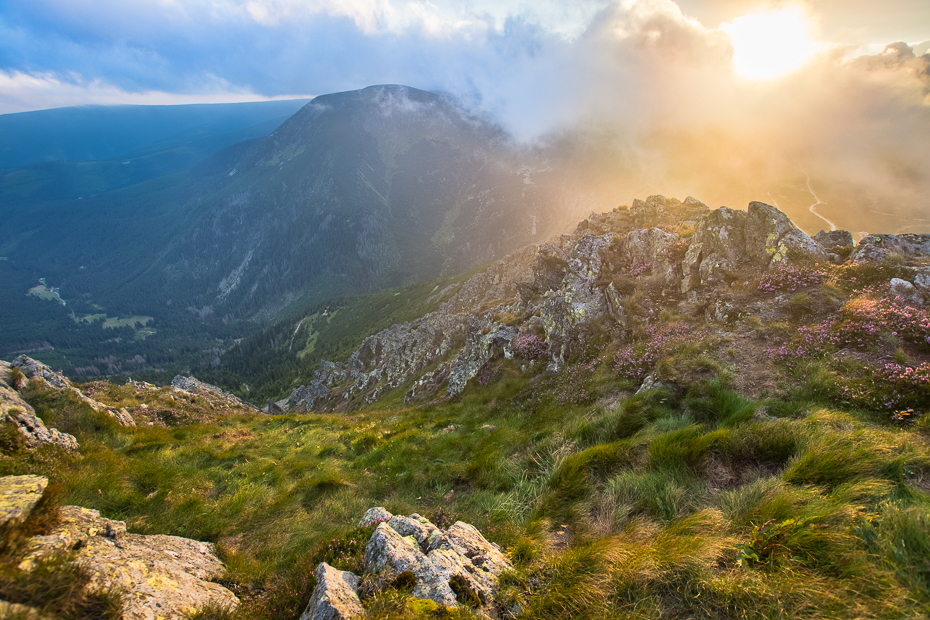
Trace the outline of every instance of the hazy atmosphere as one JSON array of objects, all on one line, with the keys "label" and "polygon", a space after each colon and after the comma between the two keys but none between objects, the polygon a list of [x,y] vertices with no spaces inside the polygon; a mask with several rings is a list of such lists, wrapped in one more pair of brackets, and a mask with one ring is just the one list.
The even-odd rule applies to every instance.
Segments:
[{"label": "hazy atmosphere", "polygon": [[910,620],[930,617],[930,0],[0,0],[0,620]]},{"label": "hazy atmosphere", "polygon": [[815,203],[828,222],[813,215],[801,216],[800,224],[812,233],[843,216],[840,226],[868,232],[916,230],[924,223],[930,176],[930,56],[930,4],[922,0],[769,2],[747,0],[579,2],[432,2],[259,0],[96,2],[41,0],[0,6],[0,113],[82,104],[227,102],[312,96],[391,82],[453,95],[498,122],[518,139],[536,145],[567,131],[584,132],[614,154],[600,159],[601,177],[591,179],[590,191],[624,201],[654,193],[699,195],[710,203],[743,207],[750,199],[769,197],[794,216]]}]

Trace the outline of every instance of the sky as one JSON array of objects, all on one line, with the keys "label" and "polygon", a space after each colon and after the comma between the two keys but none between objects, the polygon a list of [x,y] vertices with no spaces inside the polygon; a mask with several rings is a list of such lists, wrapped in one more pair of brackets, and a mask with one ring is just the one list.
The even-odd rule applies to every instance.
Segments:
[{"label": "sky", "polygon": [[915,226],[930,227],[930,37],[930,0],[413,0],[0,0],[0,114],[83,104],[163,104],[242,101],[313,96],[379,84],[401,84],[452,95],[501,123],[518,140],[530,144],[571,130],[614,142],[627,157],[628,185],[700,194],[713,205],[771,188],[788,178],[803,184],[806,174],[834,189],[827,212],[843,199],[880,213],[903,213]]},{"label": "sky", "polygon": [[[930,40],[930,2],[923,0],[814,0],[793,3],[762,0],[577,0],[415,0],[0,0],[0,113],[91,103],[177,103],[233,101],[310,96],[382,83],[399,83],[466,96],[490,109],[510,114],[524,104],[518,94],[547,96],[584,76],[621,81],[629,78],[627,67],[604,68],[604,53],[629,53],[648,29],[663,20],[673,44],[721,48],[719,67],[725,71],[728,62],[725,24],[748,13],[782,8],[790,4],[802,7],[811,23],[814,39],[842,48],[850,55],[899,41],[917,45]],[[611,31],[605,24],[624,20],[625,26]],[[702,54],[707,49],[681,49],[683,54]],[[664,59],[668,64],[684,62],[681,57]]]}]

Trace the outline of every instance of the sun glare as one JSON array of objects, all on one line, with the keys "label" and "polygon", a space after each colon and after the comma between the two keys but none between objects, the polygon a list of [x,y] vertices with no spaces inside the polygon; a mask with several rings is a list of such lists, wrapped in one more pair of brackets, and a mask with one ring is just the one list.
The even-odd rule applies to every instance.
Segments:
[{"label": "sun glare", "polygon": [[732,23],[722,24],[721,29],[730,36],[734,51],[734,69],[739,76],[752,80],[765,80],[779,77],[799,68],[809,61],[817,50],[816,44],[809,39],[807,19],[802,7],[792,7],[777,11],[745,15],[734,19]]}]

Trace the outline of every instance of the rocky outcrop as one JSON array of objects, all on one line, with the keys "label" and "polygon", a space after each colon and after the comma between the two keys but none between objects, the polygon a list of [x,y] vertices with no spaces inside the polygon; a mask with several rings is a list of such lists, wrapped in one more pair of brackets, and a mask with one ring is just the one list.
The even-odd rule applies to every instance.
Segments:
[{"label": "rocky outcrop", "polygon": [[47,428],[43,421],[35,415],[33,408],[20,397],[18,393],[4,383],[0,383],[0,423],[9,423],[15,426],[23,436],[27,447],[34,448],[48,444],[56,445],[66,450],[75,450],[79,447],[76,438],[69,434],[63,433],[53,428]]},{"label": "rocky outcrop", "polygon": [[196,395],[212,395],[227,400],[233,406],[259,411],[256,407],[227,392],[216,386],[202,382],[191,376],[186,376],[178,375],[173,378],[171,385],[177,390]]},{"label": "rocky outcrop", "polygon": [[314,572],[316,584],[312,597],[300,620],[347,620],[360,616],[365,612],[357,593],[358,583],[358,577],[351,572],[338,570],[325,563],[320,563]]},{"label": "rocky outcrop", "polygon": [[46,365],[23,354],[16,358],[11,362],[11,366],[20,370],[27,379],[40,378],[44,380],[49,386],[61,389],[70,388],[70,384],[60,371],[56,372]]},{"label": "rocky outcrop", "polygon": [[905,234],[899,235],[873,234],[867,236],[861,240],[850,256],[850,260],[854,263],[880,262],[892,256],[899,256],[910,259],[930,256],[930,235],[924,234]]},{"label": "rocky outcrop", "polygon": [[[475,527],[462,522],[457,522],[444,531],[420,515],[393,516],[382,508],[374,508],[367,511],[360,524],[378,524],[365,548],[364,565],[365,573],[376,588],[391,584],[400,575],[406,573],[413,575],[414,582],[411,594],[414,598],[431,600],[444,607],[454,607],[465,604],[488,609],[493,601],[501,573],[512,568],[511,563],[497,546],[487,541]],[[349,610],[354,598],[343,589],[345,585],[354,581],[355,575],[335,570],[325,564],[319,564],[316,573],[325,575],[327,585],[321,586],[319,575],[314,597],[301,620],[308,620],[320,607],[319,601],[328,596],[347,601]],[[351,617],[344,616],[318,616],[320,617]]]},{"label": "rocky outcrop", "polygon": [[383,522],[389,521],[393,516],[391,513],[382,507],[374,507],[366,511],[366,512],[358,523],[358,527],[368,527]]},{"label": "rocky outcrop", "polygon": [[48,479],[41,476],[25,475],[23,476],[10,476],[0,477],[0,526],[9,525],[15,525],[24,521],[41,498],[48,483]]},{"label": "rocky outcrop", "polygon": [[[296,388],[289,397],[269,406],[269,410],[304,412],[342,410],[377,399],[383,392],[407,385],[406,401],[451,397],[461,392],[493,359],[514,358],[528,371],[542,355],[548,372],[559,371],[578,344],[598,325],[616,330],[620,339],[633,321],[647,319],[660,309],[686,302],[709,322],[725,323],[740,312],[726,293],[736,280],[785,266],[795,256],[806,255],[835,262],[881,260],[893,253],[912,259],[930,255],[930,235],[871,235],[852,250],[852,235],[846,231],[821,232],[813,240],[776,207],[753,201],[745,212],[724,207],[714,210],[690,197],[683,202],[654,195],[645,201],[636,200],[630,209],[621,208],[583,220],[573,233],[544,244],[525,248],[467,280],[437,311],[410,323],[399,324],[368,337],[345,365],[323,362],[310,384]],[[926,292],[930,292],[930,272],[924,272],[906,284],[894,283],[896,293],[910,303],[926,302]],[[654,291],[654,298],[631,299],[632,282],[646,278]],[[517,338],[544,338],[544,343],[525,358],[514,344]]]},{"label": "rocky outcrop", "polygon": [[35,537],[29,542],[26,555],[19,566],[19,570],[30,571],[44,558],[63,552],[73,552],[73,561],[87,569],[92,578],[85,587],[88,591],[117,590],[123,594],[124,620],[181,620],[188,614],[207,605],[235,608],[240,600],[225,588],[210,581],[219,578],[224,572],[224,566],[218,558],[213,544],[171,536],[155,535],[147,536],[127,533],[125,523],[101,517],[98,511],[74,506],[60,508],[60,521],[49,535]]},{"label": "rocky outcrop", "polygon": [[743,269],[766,269],[785,264],[792,251],[826,257],[823,248],[791,222],[786,215],[774,207],[760,202],[751,202],[747,212],[722,207],[705,216],[697,223],[692,241],[682,264],[684,277],[681,284],[681,292],[686,293],[697,287],[709,285],[727,284],[735,280],[737,272]]},{"label": "rocky outcrop", "polygon": [[10,363],[10,368],[18,368],[26,379],[43,381],[46,386],[51,388],[68,391],[96,412],[103,413],[109,416],[122,426],[135,426],[135,421],[125,408],[119,409],[109,407],[84,394],[81,390],[71,385],[70,381],[62,375],[60,371],[56,372],[46,365],[25,355],[21,355]]}]

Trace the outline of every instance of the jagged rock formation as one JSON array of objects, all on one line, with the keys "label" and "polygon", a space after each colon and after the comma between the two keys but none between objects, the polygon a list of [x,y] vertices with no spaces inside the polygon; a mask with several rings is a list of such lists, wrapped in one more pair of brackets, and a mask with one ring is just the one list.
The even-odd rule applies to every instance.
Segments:
[{"label": "jagged rock formation", "polygon": [[[296,388],[288,398],[269,405],[269,411],[341,410],[362,402],[373,402],[385,391],[409,384],[406,400],[440,397],[456,395],[495,356],[518,358],[531,367],[537,357],[514,344],[534,340],[544,345],[547,371],[560,370],[572,348],[599,321],[609,320],[622,331],[632,315],[652,316],[662,306],[689,305],[702,308],[707,321],[725,321],[734,309],[728,298],[728,289],[746,275],[786,267],[794,256],[806,255],[835,262],[879,261],[896,254],[907,259],[930,255],[930,235],[869,235],[853,250],[851,234],[846,231],[823,232],[812,239],[778,209],[760,202],[751,202],[746,212],[723,207],[713,210],[692,197],[681,201],[655,196],[605,214],[593,214],[578,225],[574,233],[547,244],[524,248],[469,279],[439,310],[410,323],[395,325],[366,339],[345,365],[323,361],[311,384]],[[919,273],[912,282],[896,283],[896,293],[920,306],[930,287],[930,273]],[[635,281],[648,284],[654,295],[639,299],[629,298]]]},{"label": "jagged rock formation", "polygon": [[[370,509],[362,518],[360,525],[378,525],[365,548],[364,568],[371,581],[382,586],[390,583],[403,573],[411,573],[415,581],[412,592],[414,598],[427,599],[446,607],[455,607],[466,602],[461,597],[467,597],[470,603],[486,610],[494,598],[501,572],[512,569],[511,563],[497,546],[487,541],[475,527],[459,521],[443,531],[420,515],[396,516],[379,507]],[[349,618],[361,609],[356,590],[359,579],[356,575],[333,569],[324,563],[316,567],[317,587],[301,620],[323,620]]]},{"label": "jagged rock formation", "polygon": [[202,382],[191,376],[186,377],[178,375],[173,378],[171,385],[177,390],[196,395],[211,395],[220,397],[228,401],[235,406],[258,411],[256,407],[240,399],[231,393],[227,392],[216,386]]},{"label": "jagged rock formation", "polygon": [[14,425],[23,436],[27,447],[33,448],[46,444],[57,445],[67,450],[74,450],[78,448],[78,442],[73,436],[54,429],[47,428],[43,421],[37,417],[33,408],[21,398],[19,394],[8,381],[10,365],[3,361],[0,365],[0,423],[8,423]]},{"label": "jagged rock formation", "polygon": [[95,411],[105,413],[111,417],[123,426],[135,426],[135,421],[125,408],[119,409],[109,407],[87,396],[77,388],[71,385],[70,381],[59,372],[54,371],[46,365],[23,354],[12,361],[9,366],[19,369],[27,379],[38,379],[44,382],[49,387],[69,391]]}]

